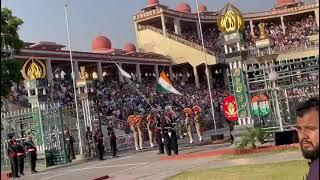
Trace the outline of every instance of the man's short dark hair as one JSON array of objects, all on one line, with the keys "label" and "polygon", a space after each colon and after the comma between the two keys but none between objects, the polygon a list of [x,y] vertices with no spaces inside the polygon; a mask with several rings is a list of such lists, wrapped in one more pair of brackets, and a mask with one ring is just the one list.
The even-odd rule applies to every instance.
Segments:
[{"label": "man's short dark hair", "polygon": [[314,97],[312,98],[311,98],[304,102],[298,105],[296,109],[296,113],[297,117],[303,117],[305,114],[306,113],[312,110],[317,110],[319,113],[319,99],[318,97]]}]

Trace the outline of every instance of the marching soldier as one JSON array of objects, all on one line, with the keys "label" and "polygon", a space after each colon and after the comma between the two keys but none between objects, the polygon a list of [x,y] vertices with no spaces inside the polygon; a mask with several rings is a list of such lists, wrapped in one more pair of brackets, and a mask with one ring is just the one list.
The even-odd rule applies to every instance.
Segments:
[{"label": "marching soldier", "polygon": [[164,124],[163,132],[164,144],[166,148],[167,155],[169,156],[171,155],[171,151],[172,149],[177,156],[178,153],[178,148],[177,137],[176,133],[174,129],[174,125],[173,124],[175,115],[173,111],[171,109],[170,111],[166,113]]},{"label": "marching soldier", "polygon": [[24,142],[21,142],[16,144],[17,146],[17,151],[18,167],[20,175],[25,175],[24,172],[24,162],[25,154],[25,150],[22,143]]},{"label": "marching soldier", "polygon": [[108,136],[110,137],[110,141],[111,151],[113,158],[117,157],[116,154],[117,150],[117,146],[116,139],[117,139],[113,128],[112,123],[113,122],[109,121],[109,124],[107,128],[108,132]]},{"label": "marching soldier", "polygon": [[161,119],[162,115],[161,117],[158,113],[157,115],[156,124],[155,135],[156,133],[156,140],[158,147],[159,151],[158,154],[164,154],[164,147],[162,135],[162,126]]},{"label": "marching soldier", "polygon": [[88,151],[88,153],[91,157],[92,155],[93,150],[92,152],[93,148],[94,150],[93,143],[93,135],[91,131],[90,132],[90,127],[87,127],[86,136]]},{"label": "marching soldier", "polygon": [[200,121],[201,123],[200,114],[201,109],[200,107],[196,105],[197,106],[195,106],[192,108],[194,112],[194,122],[196,130],[199,140],[199,141],[203,141],[201,134],[200,127],[201,129]]},{"label": "marching soldier", "polygon": [[11,171],[13,179],[14,178],[19,177],[18,174],[18,166],[17,149],[17,144],[16,140],[12,134],[9,134],[8,139],[9,137],[8,147],[7,151],[9,159],[10,159]]},{"label": "marching soldier", "polygon": [[139,150],[139,146],[138,143],[139,145],[138,138],[138,131],[136,127],[135,123],[134,119],[135,121],[135,115],[130,115],[129,117],[128,115],[127,121],[129,125],[131,130],[133,131],[134,137],[134,142],[136,150]]},{"label": "marching soldier", "polygon": [[30,162],[31,168],[31,173],[35,173],[37,172],[36,169],[37,152],[36,146],[33,141],[32,138],[30,131],[29,133],[28,131],[27,136],[25,143],[25,146],[27,151],[29,155]]},{"label": "marching soldier", "polygon": [[96,144],[96,148],[98,151],[99,156],[99,160],[104,160],[103,158],[104,152],[103,139],[103,135],[100,129],[98,127],[94,135],[94,140]]},{"label": "marching soldier", "polygon": [[190,140],[190,144],[194,143],[193,142],[193,140],[191,128],[191,120],[190,118],[192,111],[190,108],[186,108],[184,109],[183,110],[184,114],[185,112],[185,119],[186,117],[185,122],[185,124],[184,124],[188,135]]},{"label": "marching soldier", "polygon": [[137,142],[139,142],[139,146],[140,150],[144,149],[143,146],[143,141],[144,143],[143,138],[143,131],[142,120],[142,116],[140,115],[136,115],[134,119],[136,127],[137,128],[139,141]]},{"label": "marching soldier", "polygon": [[154,147],[154,137],[156,122],[156,117],[157,117],[154,112],[151,111],[149,115],[147,117],[147,127],[149,138],[151,148],[152,147]]},{"label": "marching soldier", "polygon": [[73,162],[71,161],[76,158],[73,157],[75,156],[74,153],[73,145],[74,141],[73,137],[70,133],[68,128],[65,133],[65,140],[67,145],[68,159],[69,162]]}]

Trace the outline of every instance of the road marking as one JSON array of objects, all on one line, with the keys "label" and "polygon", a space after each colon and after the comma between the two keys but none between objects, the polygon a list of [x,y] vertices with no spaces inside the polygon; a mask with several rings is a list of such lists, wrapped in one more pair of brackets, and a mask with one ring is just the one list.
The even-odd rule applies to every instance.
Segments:
[{"label": "road marking", "polygon": [[57,174],[52,176],[41,178],[41,180],[45,180],[60,176],[64,175],[78,171],[85,170],[93,169],[108,168],[118,167],[131,166],[142,166],[147,164],[151,162],[145,162],[147,163],[142,163],[128,164],[112,165],[107,166],[91,167],[81,168],[77,169],[67,170],[63,173]]},{"label": "road marking", "polygon": [[[49,172],[45,172],[33,174],[25,175],[28,176],[36,176],[43,175],[60,173],[69,172],[75,169],[71,169],[71,170],[54,171]],[[119,160],[128,159],[133,157],[129,156],[124,156],[126,157],[122,157],[115,159],[111,159],[96,165],[92,165],[87,167],[87,168],[90,167],[94,167],[105,164],[106,163],[113,162]],[[89,163],[91,163],[91,162],[87,162],[82,164],[76,164],[79,165],[85,165]],[[71,168],[73,167],[71,166],[66,166]],[[95,161],[91,161],[93,162],[97,162]]]},{"label": "road marking", "polygon": [[143,163],[140,165],[138,165],[134,167],[128,168],[120,171],[114,172],[116,173],[111,173],[110,176],[114,176],[113,175],[121,173],[129,170],[138,168],[146,165],[152,163],[150,162],[146,162],[148,163]]}]

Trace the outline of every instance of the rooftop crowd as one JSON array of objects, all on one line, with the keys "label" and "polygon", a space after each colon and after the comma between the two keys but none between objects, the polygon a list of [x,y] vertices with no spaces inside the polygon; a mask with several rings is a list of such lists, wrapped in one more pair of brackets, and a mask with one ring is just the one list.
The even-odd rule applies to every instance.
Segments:
[{"label": "rooftop crowd", "polygon": [[[280,21],[279,23],[271,22],[265,22],[265,28],[266,32],[270,38],[274,41],[275,45],[275,49],[278,51],[287,51],[287,50],[300,48],[309,47],[313,45],[307,36],[318,34],[319,32],[319,27],[317,26],[315,17],[312,15],[307,16],[298,20],[285,21],[284,25],[285,27],[285,32],[284,34]],[[203,34],[204,44],[207,49],[219,54],[223,53],[223,49],[221,48],[219,36],[220,32],[216,26],[212,26],[203,29]],[[243,35],[249,49],[255,49],[255,41],[260,37],[260,33],[259,28],[257,23],[253,25],[254,36],[252,36],[251,31],[250,25],[246,25],[244,31]],[[192,29],[183,31],[180,35],[175,34],[173,29],[168,29],[167,33],[176,35],[186,40],[197,44],[202,46],[202,42],[198,35],[196,30]]]}]

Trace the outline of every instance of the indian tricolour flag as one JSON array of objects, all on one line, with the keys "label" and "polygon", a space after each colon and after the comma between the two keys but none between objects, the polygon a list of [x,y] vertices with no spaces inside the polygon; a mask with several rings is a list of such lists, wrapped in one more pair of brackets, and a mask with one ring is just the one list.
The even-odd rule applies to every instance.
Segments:
[{"label": "indian tricolour flag", "polygon": [[181,93],[174,88],[171,81],[170,80],[167,75],[163,70],[160,74],[160,76],[158,82],[156,86],[156,90],[159,92],[167,93],[171,92],[172,93],[181,95]]}]

